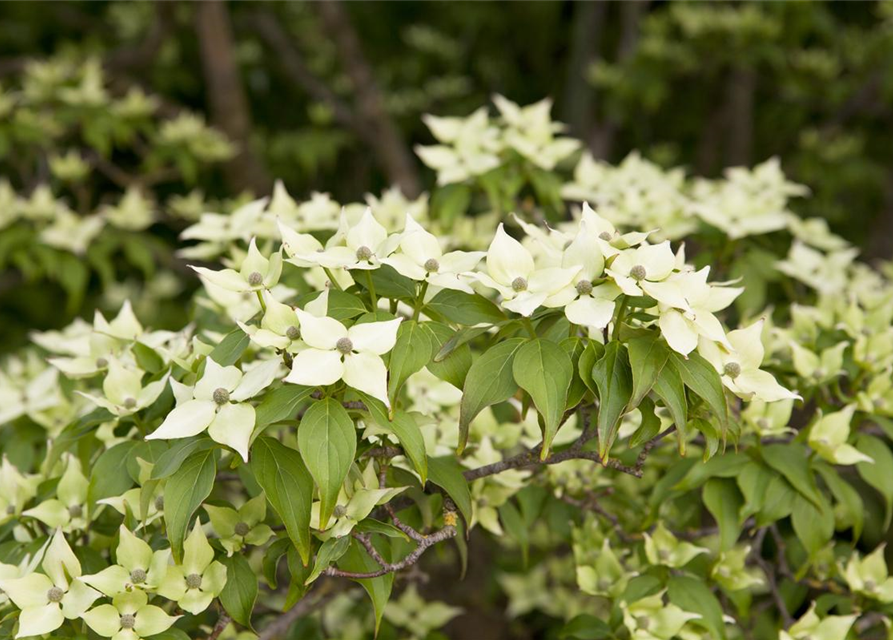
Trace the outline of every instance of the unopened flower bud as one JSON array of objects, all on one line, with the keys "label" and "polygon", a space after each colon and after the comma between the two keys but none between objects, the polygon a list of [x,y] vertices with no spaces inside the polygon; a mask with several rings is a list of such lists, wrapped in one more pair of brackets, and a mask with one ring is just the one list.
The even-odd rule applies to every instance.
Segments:
[{"label": "unopened flower bud", "polygon": [[634,265],[630,270],[630,275],[633,279],[638,280],[642,280],[646,278],[647,272],[644,266],[640,265]]},{"label": "unopened flower bud", "polygon": [[95,362],[95,366],[100,369],[104,368],[108,366],[108,361],[107,359],[103,357],[98,357]]},{"label": "unopened flower bud", "polygon": [[294,326],[289,326],[286,331],[285,334],[288,339],[293,341],[299,339],[300,333],[298,327]]},{"label": "unopened flower bud", "polygon": [[345,506],[341,505],[336,505],[333,511],[333,516],[336,518],[340,518],[346,515],[347,511]]},{"label": "unopened flower bud", "polygon": [[427,260],[424,264],[424,269],[430,273],[434,273],[438,271],[440,267],[439,262],[435,259],[432,258]]},{"label": "unopened flower bud", "polygon": [[128,409],[132,409],[136,406],[137,402],[135,398],[131,397],[126,397],[123,402],[123,406]]},{"label": "unopened flower bud", "polygon": [[741,372],[741,366],[736,362],[732,361],[725,364],[723,370],[724,374],[733,379],[737,378]]},{"label": "unopened flower bud", "polygon": [[61,588],[55,586],[47,590],[46,597],[50,603],[57,603],[61,602],[65,594]]},{"label": "unopened flower bud", "polygon": [[223,405],[229,402],[230,398],[229,390],[221,387],[214,390],[212,396],[215,403],[219,405]]},{"label": "unopened flower bud", "polygon": [[349,354],[353,349],[353,345],[351,340],[347,337],[343,337],[338,340],[336,344],[336,349],[343,354]]},{"label": "unopened flower bud", "polygon": [[83,514],[83,508],[79,505],[75,504],[68,507],[68,511],[71,518],[80,518]]},{"label": "unopened flower bud", "polygon": [[587,295],[591,293],[593,289],[592,283],[588,280],[580,280],[575,286],[577,293],[581,295]]},{"label": "unopened flower bud", "polygon": [[369,260],[373,255],[372,250],[368,247],[364,245],[359,247],[356,251],[356,256],[357,260]]},{"label": "unopened flower bud", "polygon": [[234,532],[235,534],[243,537],[249,533],[250,529],[249,525],[246,523],[241,521],[236,523],[234,527]]},{"label": "unopened flower bud", "polygon": [[248,277],[248,281],[249,285],[254,286],[260,286],[263,282],[263,275],[258,272],[251,272]]},{"label": "unopened flower bud", "polygon": [[514,279],[511,284],[511,288],[516,292],[521,292],[526,291],[528,287],[528,283],[526,279],[519,276]]},{"label": "unopened flower bud", "polygon": [[155,500],[154,505],[157,511],[162,511],[164,508],[164,499],[162,495],[158,495]]}]

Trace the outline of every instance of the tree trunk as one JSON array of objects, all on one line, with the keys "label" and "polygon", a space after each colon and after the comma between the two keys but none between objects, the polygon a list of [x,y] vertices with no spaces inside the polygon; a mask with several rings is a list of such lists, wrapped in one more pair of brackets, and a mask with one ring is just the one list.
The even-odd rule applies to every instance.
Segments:
[{"label": "tree trunk", "polygon": [[572,133],[581,138],[586,137],[590,130],[596,98],[596,89],[586,78],[588,68],[599,56],[600,48],[608,5],[604,0],[574,3],[572,40],[564,98],[563,120],[569,125]]},{"label": "tree trunk", "polygon": [[251,121],[248,103],[235,58],[232,27],[227,6],[222,0],[208,0],[195,3],[196,19],[195,25],[199,43],[212,123],[229,137],[237,146],[237,154],[224,167],[226,178],[235,189],[249,189],[260,195],[270,190],[271,180],[250,145]]}]

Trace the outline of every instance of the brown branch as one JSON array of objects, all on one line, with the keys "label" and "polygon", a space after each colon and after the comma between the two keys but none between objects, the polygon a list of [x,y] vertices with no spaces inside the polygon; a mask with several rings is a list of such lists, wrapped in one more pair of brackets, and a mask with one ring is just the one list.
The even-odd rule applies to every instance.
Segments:
[{"label": "brown branch", "polygon": [[752,554],[755,561],[765,574],[768,587],[773,600],[782,618],[783,627],[786,631],[794,622],[794,621],[780,592],[775,578],[775,574],[772,568],[769,564],[762,556],[762,547],[767,529],[762,529],[757,534],[755,538]]},{"label": "brown branch", "polygon": [[[378,554],[372,555],[373,559],[380,565],[381,569],[370,572],[350,572],[341,570],[334,567],[328,567],[323,573],[328,576],[355,579],[370,579],[397,572],[413,565],[418,561],[428,548],[440,542],[447,540],[456,536],[457,532],[455,525],[448,524],[440,530],[432,534],[422,536],[416,548],[403,559],[395,563],[388,563]],[[456,516],[452,514],[453,521]]]},{"label": "brown branch", "polygon": [[356,111],[374,142],[373,147],[389,180],[398,185],[409,197],[416,197],[421,191],[415,160],[390,115],[386,111],[382,94],[374,78],[371,66],[364,56],[359,38],[340,0],[328,0],[313,4],[322,19],[324,27],[334,44],[343,69],[351,80],[356,94]]},{"label": "brown branch", "polygon": [[273,640],[283,637],[297,620],[321,608],[345,589],[345,585],[349,585],[352,583],[340,583],[336,581],[328,581],[307,594],[290,609],[281,615],[259,633],[258,640]]},{"label": "brown branch", "polygon": [[224,165],[227,178],[236,189],[250,189],[257,193],[264,193],[270,189],[271,181],[260,161],[253,152],[250,145],[251,127],[250,110],[235,57],[235,46],[230,18],[226,3],[221,0],[209,0],[195,4],[196,18],[195,26],[200,47],[201,59],[208,96],[212,123],[227,135],[239,147],[236,156]]},{"label": "brown branch", "polygon": [[647,441],[643,446],[642,450],[639,454],[634,468],[641,473],[648,456],[653,448],[665,437],[677,431],[675,425]]},{"label": "brown branch", "polygon": [[228,613],[224,612],[221,612],[211,633],[207,636],[207,640],[217,640],[230,623],[232,620]]}]

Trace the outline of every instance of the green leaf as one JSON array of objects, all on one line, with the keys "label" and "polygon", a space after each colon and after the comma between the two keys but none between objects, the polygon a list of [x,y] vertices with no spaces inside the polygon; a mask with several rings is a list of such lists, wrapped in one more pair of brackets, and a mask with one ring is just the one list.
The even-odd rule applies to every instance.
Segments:
[{"label": "green leaf", "polygon": [[463,451],[467,442],[469,425],[479,412],[488,406],[507,400],[517,391],[517,385],[513,376],[513,363],[517,352],[525,343],[524,338],[512,338],[497,344],[487,350],[472,364],[465,381],[460,408],[458,454]]},{"label": "green leaf", "polygon": [[877,490],[883,497],[885,501],[885,512],[884,529],[889,528],[893,511],[893,454],[883,440],[863,433],[858,438],[855,445],[858,450],[872,458],[874,463],[863,462],[857,463],[856,468],[862,479]]},{"label": "green leaf", "polygon": [[530,394],[536,407],[543,419],[544,427],[541,460],[548,457],[552,441],[557,432],[566,408],[567,394],[573,378],[573,364],[566,352],[558,344],[541,339],[534,339],[523,345],[516,353],[513,364],[513,376],[518,385]]},{"label": "green leaf", "polygon": [[669,411],[677,430],[684,433],[687,422],[687,403],[683,381],[672,360],[668,360],[655,381],[653,387],[655,393]]},{"label": "green leaf", "polygon": [[[461,390],[464,385],[467,374],[472,364],[471,350],[469,344],[463,344],[454,349],[440,361],[433,361],[428,363],[427,368],[432,374]],[[454,335],[454,331],[446,325],[435,322],[427,322],[426,325],[432,333],[435,343],[435,351],[439,354],[445,343]]]},{"label": "green leaf", "polygon": [[571,337],[563,339],[560,343],[561,348],[566,352],[571,361],[573,374],[571,385],[568,391],[566,404],[568,408],[575,407],[579,404],[587,391],[587,387],[581,378],[579,372],[579,360],[586,347],[585,341],[578,337]]},{"label": "green leaf", "polygon": [[590,614],[579,614],[572,619],[560,630],[558,638],[565,639],[569,638],[579,640],[605,640],[614,637],[612,633],[611,628],[606,622]]},{"label": "green leaf", "polygon": [[304,584],[309,585],[319,577],[328,567],[336,562],[346,553],[351,542],[351,536],[343,536],[339,538],[331,538],[325,541],[317,552],[313,568],[310,574],[306,579]]},{"label": "green leaf", "polygon": [[423,485],[427,481],[428,469],[428,460],[425,442],[421,430],[412,415],[402,410],[396,410],[393,419],[389,418],[385,405],[381,401],[362,392],[357,393],[369,411],[372,418],[378,426],[393,433],[400,442],[402,448],[418,473]]},{"label": "green leaf", "polygon": [[744,503],[741,508],[740,517],[743,520],[761,511],[766,500],[769,486],[774,477],[778,477],[776,473],[758,462],[750,461],[742,467],[737,477],[738,486],[744,498]]},{"label": "green leaf", "polygon": [[727,421],[727,406],[721,378],[714,367],[696,352],[692,352],[687,359],[672,351],[671,356],[678,371],[685,385],[704,400],[713,412],[720,420],[724,426]]},{"label": "green leaf", "polygon": [[165,362],[152,348],[139,342],[135,342],[132,348],[132,352],[139,367],[153,375],[158,373],[165,368]]},{"label": "green leaf", "polygon": [[101,454],[92,468],[87,495],[87,502],[94,506],[97,500],[120,495],[132,487],[134,482],[127,469],[126,461],[132,454],[135,446],[140,444],[136,441],[126,441],[118,444],[105,451]]},{"label": "green leaf", "polygon": [[720,551],[728,551],[733,547],[741,532],[741,522],[739,518],[739,512],[743,502],[734,480],[730,479],[712,478],[705,483],[702,494],[703,500],[706,507],[718,524],[720,532]]},{"label": "green leaf", "polygon": [[592,376],[592,372],[596,362],[603,357],[605,350],[604,346],[592,340],[586,339],[587,343],[579,359],[577,366],[578,374],[580,378],[590,391],[594,393],[598,390]]},{"label": "green leaf", "polygon": [[606,348],[604,356],[596,362],[591,375],[599,391],[599,409],[597,423],[599,442],[599,455],[606,460],[618,430],[620,420],[629,402],[632,391],[632,377],[627,354],[621,343],[612,340]]},{"label": "green leaf", "polygon": [[431,209],[434,217],[446,224],[461,218],[466,212],[471,201],[472,191],[468,184],[454,183],[436,189],[431,200]]},{"label": "green leaf", "polygon": [[435,346],[433,336],[425,326],[410,320],[401,323],[398,330],[395,344],[390,354],[388,366],[389,375],[388,384],[388,396],[392,405],[396,403],[396,397],[401,387],[409,376],[419,371],[431,360]]},{"label": "green leaf", "polygon": [[[377,635],[384,610],[390,597],[394,580],[394,573],[389,573],[379,577],[368,579],[360,579],[354,580],[362,585],[372,601],[375,614],[375,634]],[[338,565],[342,570],[354,573],[366,573],[378,571],[380,567],[357,542],[349,545],[347,552],[341,558]],[[383,553],[382,548],[376,548],[387,560],[387,555]]]},{"label": "green leaf", "polygon": [[490,331],[491,327],[482,326],[480,327],[472,327],[461,329],[452,335],[442,343],[440,348],[434,357],[434,362],[437,363],[442,361],[454,351],[474,339]]},{"label": "green leaf", "polygon": [[157,462],[153,465],[151,479],[158,480],[165,478],[176,472],[190,455],[196,452],[213,448],[215,444],[209,437],[197,437],[199,438],[181,439],[175,440],[170,447],[159,456]]},{"label": "green leaf", "polygon": [[288,552],[289,548],[293,548],[292,541],[288,538],[278,538],[264,551],[262,565],[262,571],[265,579],[272,589],[276,589],[278,585],[278,568],[282,557]]},{"label": "green leaf", "polygon": [[164,491],[164,516],[167,533],[173,555],[177,563],[182,562],[183,543],[194,513],[210,493],[213,487],[216,474],[216,454],[212,449],[194,453],[184,461],[179,470],[167,479]]},{"label": "green leaf", "polygon": [[219,345],[212,350],[208,357],[221,366],[229,366],[236,363],[250,343],[250,337],[239,328],[236,328],[226,335]]},{"label": "green leaf", "polygon": [[310,525],[313,490],[313,480],[305,465],[299,452],[284,445],[277,440],[267,437],[261,437],[256,440],[251,452],[250,467],[258,483],[263,489],[270,504],[283,522],[289,537],[298,550],[305,565],[309,562],[311,546]]},{"label": "green leaf", "polygon": [[[416,293],[416,283],[412,280],[400,274],[391,266],[384,264],[374,270],[365,272],[371,276],[377,296],[385,298],[400,299],[410,299],[415,297]],[[364,289],[367,288],[367,282],[364,276],[358,282]]]},{"label": "green leaf", "polygon": [[383,535],[390,538],[399,538],[409,543],[410,537],[402,531],[392,524],[370,518],[366,518],[355,525],[355,531],[362,533],[371,533]]},{"label": "green leaf", "polygon": [[305,463],[319,490],[320,502],[320,529],[325,530],[336,505],[339,492],[356,455],[356,431],[353,421],[340,403],[332,398],[326,398],[311,405],[301,421],[298,431],[298,448]]},{"label": "green leaf", "polygon": [[817,507],[821,507],[822,499],[815,484],[814,478],[810,470],[806,447],[792,443],[790,444],[775,444],[764,447],[761,452],[766,464],[784,476],[797,491],[809,500]]},{"label": "green leaf", "polygon": [[857,542],[861,536],[864,524],[865,506],[860,494],[856,489],[842,478],[834,468],[826,464],[813,464],[815,468],[831,491],[839,507],[843,512],[842,523],[838,528],[852,527],[853,533],[853,543]]},{"label": "green leaf", "polygon": [[823,549],[833,536],[834,530],[834,516],[831,507],[825,502],[821,507],[817,507],[807,500],[799,499],[794,501],[791,519],[793,528],[798,538],[803,544],[809,554],[810,558],[815,558],[816,554]]},{"label": "green leaf", "polygon": [[429,478],[432,483],[442,488],[450,497],[456,505],[466,522],[472,522],[472,504],[470,490],[460,467],[453,457],[449,457],[429,458]]},{"label": "green leaf", "polygon": [[[362,299],[359,297],[350,293],[333,289],[328,292],[327,309],[326,315],[341,321],[348,320],[365,314],[368,310]],[[306,304],[318,298],[322,292],[311,292],[298,298],[297,305],[302,308],[305,308]]]},{"label": "green leaf", "polygon": [[654,410],[654,403],[650,398],[644,397],[641,401],[638,406],[642,419],[640,426],[630,438],[630,447],[633,448],[645,443],[659,434],[662,424],[660,419],[656,414]]},{"label": "green leaf", "polygon": [[757,527],[765,527],[792,514],[794,503],[802,498],[783,476],[777,474],[769,483],[761,510],[757,514],[756,521]]},{"label": "green leaf", "polygon": [[696,488],[711,478],[718,477],[735,477],[750,461],[747,455],[741,452],[729,452],[723,455],[715,457],[703,463],[697,463],[691,466],[685,475],[673,488],[680,491],[688,491]]},{"label": "green leaf", "polygon": [[722,607],[714,594],[709,588],[704,580],[682,575],[671,576],[667,585],[669,601],[686,611],[700,614],[701,618],[694,620],[691,624],[697,624],[708,630],[712,638],[722,640],[726,638]]},{"label": "green leaf", "polygon": [[480,295],[467,293],[449,289],[444,289],[438,293],[426,304],[426,308],[430,309],[449,321],[460,325],[496,324],[507,320],[506,316],[496,304]]},{"label": "green leaf", "polygon": [[233,620],[243,626],[253,630],[251,623],[251,616],[256,600],[258,592],[258,577],[243,555],[236,554],[227,558],[221,558],[220,562],[227,567],[227,581],[219,596],[220,603]]},{"label": "green leaf", "polygon": [[630,339],[627,346],[633,382],[632,396],[630,402],[630,409],[636,407],[651,389],[662,371],[669,357],[670,353],[666,343],[656,334],[649,336]]},{"label": "green leaf", "polygon": [[506,534],[517,542],[521,548],[523,561],[526,568],[528,562],[529,548],[529,534],[527,525],[524,521],[519,511],[511,501],[507,501],[498,508],[500,521]]},{"label": "green leaf", "polygon": [[261,430],[273,423],[289,419],[296,419],[298,411],[303,402],[308,399],[315,389],[311,387],[305,387],[291,384],[287,384],[267,394],[256,408],[256,430]]}]

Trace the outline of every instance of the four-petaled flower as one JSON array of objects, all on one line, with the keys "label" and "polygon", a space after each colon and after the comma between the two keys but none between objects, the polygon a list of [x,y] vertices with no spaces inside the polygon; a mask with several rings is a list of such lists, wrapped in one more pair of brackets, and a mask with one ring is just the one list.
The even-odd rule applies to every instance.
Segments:
[{"label": "four-petaled flower", "polygon": [[115,640],[139,640],[162,633],[171,627],[180,616],[171,616],[158,606],[148,604],[148,595],[142,591],[122,592],[112,598],[112,604],[102,604],[84,613],[82,618],[97,635]]},{"label": "four-petaled flower", "polygon": [[316,317],[305,311],[297,310],[301,326],[302,338],[309,347],[295,355],[290,373],[285,378],[286,382],[309,386],[320,386],[329,385],[343,379],[348,386],[369,394],[390,406],[387,394],[387,369],[381,356],[394,347],[401,318],[386,321],[357,324],[348,329],[340,321],[327,317]]},{"label": "four-petaled flower", "polygon": [[196,521],[192,531],[184,542],[183,564],[169,566],[163,579],[157,587],[156,592],[167,599],[176,601],[183,610],[193,614],[198,614],[205,610],[224,588],[227,580],[227,571],[225,566],[214,559],[215,554],[205,535],[200,522]]},{"label": "four-petaled flower", "polygon": [[203,267],[194,266],[190,267],[207,281],[224,289],[236,292],[257,291],[264,289],[270,289],[278,283],[281,273],[283,261],[281,251],[274,252],[269,259],[263,256],[256,246],[256,239],[252,238],[248,251],[238,271],[228,268],[217,271]]}]

